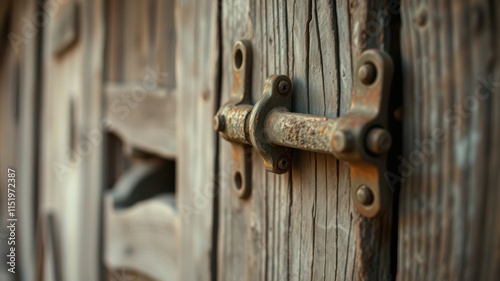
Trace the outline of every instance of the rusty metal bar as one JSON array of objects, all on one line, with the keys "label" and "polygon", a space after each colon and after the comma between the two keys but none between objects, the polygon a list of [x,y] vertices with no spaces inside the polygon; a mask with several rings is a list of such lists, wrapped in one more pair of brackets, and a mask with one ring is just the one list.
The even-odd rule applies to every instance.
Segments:
[{"label": "rusty metal bar", "polygon": [[321,153],[332,154],[336,153],[333,147],[332,142],[333,136],[337,127],[336,118],[330,118],[322,116],[318,116],[282,111],[272,111],[269,115],[266,121],[266,136],[268,141],[274,145],[285,146],[291,148]]},{"label": "rusty metal bar", "polygon": [[388,96],[392,74],[392,60],[384,53],[377,50],[364,51],[358,62],[353,88],[351,109],[347,113],[337,118],[296,113],[291,112],[293,88],[290,78],[285,75],[273,75],[267,78],[262,95],[255,105],[251,105],[251,49],[248,42],[237,42],[234,51],[234,82],[230,99],[219,111],[213,121],[214,129],[233,146],[234,174],[233,186],[241,198],[249,197],[251,184],[251,148],[259,153],[267,170],[274,173],[285,173],[291,169],[291,149],[296,149],[333,155],[340,160],[350,162],[352,191],[356,208],[365,216],[372,217],[380,213],[389,204],[390,194],[385,186],[383,174],[386,166],[386,155],[391,145],[391,137],[387,129],[387,114]]}]

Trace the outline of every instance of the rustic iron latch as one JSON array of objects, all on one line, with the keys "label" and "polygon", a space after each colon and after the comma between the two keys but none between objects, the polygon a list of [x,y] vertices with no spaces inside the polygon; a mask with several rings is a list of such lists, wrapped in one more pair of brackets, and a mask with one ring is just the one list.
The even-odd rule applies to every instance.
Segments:
[{"label": "rustic iron latch", "polygon": [[360,213],[368,217],[373,217],[389,204],[390,194],[383,175],[386,164],[386,155],[391,145],[391,137],[387,129],[387,108],[393,69],[392,61],[388,55],[379,50],[368,50],[362,53],[356,67],[350,112],[338,118],[331,118],[290,112],[292,108],[292,83],[286,75],[272,75],[266,81],[261,99],[252,107],[251,103],[251,86],[252,54],[250,44],[245,41],[238,41],[234,47],[233,56],[234,79],[230,100],[220,108],[213,121],[214,128],[221,136],[232,144],[234,164],[233,184],[240,197],[249,197],[251,189],[251,148],[253,147],[263,158],[266,169],[274,173],[286,173],[291,167],[291,148],[330,154],[350,164],[353,201]]}]

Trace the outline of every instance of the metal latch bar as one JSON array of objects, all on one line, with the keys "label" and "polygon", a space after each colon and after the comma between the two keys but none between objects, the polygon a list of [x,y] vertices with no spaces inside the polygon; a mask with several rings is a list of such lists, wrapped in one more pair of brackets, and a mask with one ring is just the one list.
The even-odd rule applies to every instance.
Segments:
[{"label": "metal latch bar", "polygon": [[233,185],[241,197],[248,197],[251,190],[251,160],[250,148],[255,149],[263,159],[266,169],[274,173],[286,173],[291,167],[291,148],[320,153],[330,154],[341,160],[349,162],[351,170],[352,195],[357,209],[365,216],[372,217],[380,213],[384,206],[389,203],[388,188],[383,180],[386,163],[386,155],[391,145],[391,137],[387,129],[387,107],[393,68],[391,58],[380,50],[368,50],[362,53],[355,69],[351,108],[348,113],[336,118],[290,112],[292,108],[293,84],[286,75],[271,75],[266,81],[262,95],[255,105],[251,105],[251,50],[249,42],[241,41],[235,45],[233,67],[235,73],[230,100],[222,107],[214,118],[214,129],[233,145],[234,173]]}]

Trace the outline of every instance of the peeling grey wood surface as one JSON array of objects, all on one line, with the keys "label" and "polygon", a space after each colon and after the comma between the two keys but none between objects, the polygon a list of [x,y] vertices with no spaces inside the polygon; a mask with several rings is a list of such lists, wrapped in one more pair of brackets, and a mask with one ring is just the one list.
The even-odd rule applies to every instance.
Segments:
[{"label": "peeling grey wood surface", "polygon": [[499,54],[500,4],[492,0],[442,1],[416,1],[402,0],[403,21],[402,40],[405,83],[405,161],[400,167],[403,172],[403,185],[401,191],[399,217],[398,280],[497,280],[500,275],[500,215],[499,166],[500,152],[498,148],[500,112],[500,58]]},{"label": "peeling grey wood surface", "polygon": [[[267,173],[258,154],[253,152],[252,196],[247,200],[240,200],[232,190],[232,175],[230,145],[222,140],[220,144],[219,178],[220,184],[219,215],[218,280],[311,280],[324,279],[353,280],[363,279],[376,280],[390,280],[390,241],[391,213],[373,220],[361,217],[351,203],[349,169],[346,163],[340,163],[332,157],[313,153],[294,151],[292,171],[283,175]],[[261,94],[266,77],[273,74],[287,74],[294,84],[293,108],[295,112],[317,114],[335,117],[346,112],[350,106],[353,67],[359,54],[367,48],[384,48],[385,21],[379,15],[384,6],[384,1],[250,1],[222,1],[222,103],[228,99],[232,83],[232,47],[237,40],[247,39],[252,42],[254,59],[252,85],[253,101],[257,100]],[[375,21],[380,24],[380,32],[367,34],[367,26]]]}]

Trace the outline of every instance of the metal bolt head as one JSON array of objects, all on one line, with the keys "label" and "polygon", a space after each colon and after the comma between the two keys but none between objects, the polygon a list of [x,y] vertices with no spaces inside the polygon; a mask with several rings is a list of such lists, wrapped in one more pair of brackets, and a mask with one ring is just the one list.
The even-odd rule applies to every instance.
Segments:
[{"label": "metal bolt head", "polygon": [[356,193],[356,198],[358,201],[360,203],[365,206],[368,206],[372,204],[374,200],[374,197],[372,192],[368,186],[364,185],[360,185],[357,190]]},{"label": "metal bolt head", "polygon": [[377,75],[375,66],[371,63],[365,63],[360,67],[358,71],[358,75],[360,79],[363,84],[368,85],[372,84],[375,80]]},{"label": "metal bolt head", "polygon": [[350,134],[341,130],[338,130],[334,132],[332,140],[332,145],[336,152],[347,152],[353,149],[353,142],[352,138]]},{"label": "metal bolt head", "polygon": [[278,161],[278,167],[279,169],[284,171],[288,170],[289,166],[290,166],[290,162],[288,158],[289,157],[283,156],[285,157],[281,157]]},{"label": "metal bolt head", "polygon": [[289,81],[281,80],[278,85],[278,90],[280,94],[284,95],[288,94],[288,93],[290,89],[291,88],[289,83],[287,82]]},{"label": "metal bolt head", "polygon": [[375,154],[382,155],[388,152],[392,144],[392,140],[391,136],[387,130],[380,128],[374,128],[369,131],[366,142],[367,147],[369,151]]},{"label": "metal bolt head", "polygon": [[225,121],[224,116],[219,115],[215,115],[212,122],[213,123],[213,127],[215,131],[220,132],[224,130],[225,128]]}]

